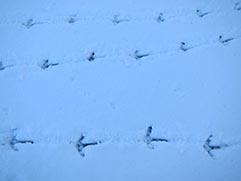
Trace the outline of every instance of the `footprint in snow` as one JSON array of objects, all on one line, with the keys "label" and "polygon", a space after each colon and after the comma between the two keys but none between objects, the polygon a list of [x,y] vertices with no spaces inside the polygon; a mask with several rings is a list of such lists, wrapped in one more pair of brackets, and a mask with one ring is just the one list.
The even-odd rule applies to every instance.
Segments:
[{"label": "footprint in snow", "polygon": [[163,13],[159,13],[158,17],[156,19],[157,22],[160,23],[165,21],[164,14]]},{"label": "footprint in snow", "polygon": [[181,50],[185,52],[186,51],[190,50],[190,49],[194,47],[189,46],[187,43],[183,42],[181,42],[180,47]]},{"label": "footprint in snow", "polygon": [[77,20],[77,16],[75,15],[71,15],[67,20],[68,23],[71,24],[75,23]]},{"label": "footprint in snow", "polygon": [[234,9],[238,11],[241,11],[241,2],[236,2],[238,3],[235,3]]},{"label": "footprint in snow", "polygon": [[96,57],[95,56],[95,52],[91,52],[89,56],[87,58],[88,61],[90,62],[94,61]]},{"label": "footprint in snow", "polygon": [[201,18],[211,13],[209,12],[203,12],[202,10],[198,9],[196,11],[196,15],[200,17]]},{"label": "footprint in snow", "polygon": [[233,38],[225,38],[221,35],[220,35],[218,40],[220,40],[218,41],[224,45],[228,45],[229,42],[235,39]]},{"label": "footprint in snow", "polygon": [[137,60],[148,56],[151,54],[145,53],[140,53],[140,51],[139,50],[135,50],[133,54],[133,57]]},{"label": "footprint in snow", "polygon": [[129,20],[128,19],[124,19],[119,16],[121,15],[114,15],[112,22],[112,23],[117,25],[118,24],[124,22],[128,22]]},{"label": "footprint in snow", "polygon": [[16,130],[17,132],[17,128],[13,129],[12,129],[8,131],[5,131],[5,133],[7,133],[11,136],[9,137],[10,139],[5,143],[0,144],[3,146],[5,145],[9,145],[14,151],[18,151],[20,149],[16,148],[16,144],[26,144],[31,143],[29,144],[34,144],[34,141],[32,140],[20,140],[15,137],[17,137]]},{"label": "footprint in snow", "polygon": [[214,150],[218,150],[222,149],[226,147],[228,147],[228,145],[226,144],[212,145],[210,144],[212,140],[211,140],[213,137],[212,133],[206,140],[203,146],[203,147],[207,152],[209,155],[209,156],[213,157],[214,156],[212,152]]},{"label": "footprint in snow", "polygon": [[48,59],[46,59],[42,60],[39,64],[40,68],[42,68],[44,70],[50,67],[59,65],[59,63],[50,63]]},{"label": "footprint in snow", "polygon": [[151,136],[152,130],[152,126],[149,126],[147,129],[146,134],[144,138],[144,142],[148,145],[149,148],[154,149],[154,146],[150,144],[153,142],[169,142],[169,140],[164,138],[153,137]]},{"label": "footprint in snow", "polygon": [[35,21],[31,18],[29,19],[24,23],[21,24],[26,27],[28,29],[29,29],[35,25],[40,24],[44,24],[41,22],[33,22]]},{"label": "footprint in snow", "polygon": [[85,155],[84,151],[82,150],[88,146],[91,146],[96,145],[101,143],[101,141],[95,142],[83,143],[83,141],[85,137],[82,133],[80,137],[78,140],[78,142],[77,140],[75,147],[76,145],[76,148],[82,157],[86,156]]},{"label": "footprint in snow", "polygon": [[7,68],[13,67],[13,65],[6,65],[4,66],[2,61],[0,61],[0,71],[5,70]]}]

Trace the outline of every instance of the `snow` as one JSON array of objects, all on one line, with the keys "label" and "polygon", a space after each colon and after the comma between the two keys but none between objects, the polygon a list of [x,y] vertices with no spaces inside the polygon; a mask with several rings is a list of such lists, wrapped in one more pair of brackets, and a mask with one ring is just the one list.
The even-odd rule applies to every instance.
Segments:
[{"label": "snow", "polygon": [[[167,181],[188,180],[240,181],[241,177],[240,171],[241,165],[241,65],[240,61],[241,53],[241,11],[237,7],[241,2],[233,0],[202,0],[198,1],[184,0],[119,1],[75,0],[24,1],[0,0],[0,149],[0,180],[21,181],[83,180],[87,181],[100,180],[163,180]],[[212,158],[203,147],[205,141],[211,133],[213,145],[229,145],[225,148],[212,151]],[[148,126],[152,126],[152,136],[169,140],[169,142],[153,142],[149,145],[144,141]],[[82,157],[75,145],[83,133],[85,143],[99,143],[84,148]],[[19,140],[33,140],[34,144],[16,144],[17,152],[12,149],[10,143],[14,136]],[[200,17],[197,13],[198,8],[205,15]],[[165,21],[157,21],[161,13]],[[185,42],[185,52],[181,47],[181,42]],[[46,60],[49,66],[41,68]],[[218,40],[221,35],[223,41]]]}]

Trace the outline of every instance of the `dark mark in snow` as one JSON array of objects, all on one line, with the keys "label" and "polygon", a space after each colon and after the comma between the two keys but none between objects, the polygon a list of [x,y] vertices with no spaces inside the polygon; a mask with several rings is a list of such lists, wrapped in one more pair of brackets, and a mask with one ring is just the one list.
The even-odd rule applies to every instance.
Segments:
[{"label": "dark mark in snow", "polygon": [[13,67],[13,65],[6,65],[4,66],[1,60],[0,62],[0,71],[1,71],[7,68]]},{"label": "dark mark in snow", "polygon": [[49,60],[47,59],[45,59],[38,65],[44,70],[52,66],[56,66],[60,64],[58,63],[49,63]]},{"label": "dark mark in snow", "polygon": [[81,156],[84,157],[85,155],[85,153],[83,151],[84,148],[88,146],[96,145],[101,143],[101,141],[96,142],[84,143],[83,144],[83,140],[85,137],[86,136],[82,135],[81,136],[77,142],[76,145],[76,147]]},{"label": "dark mark in snow", "polygon": [[211,151],[224,148],[229,146],[226,144],[214,145],[210,145],[211,139],[212,137],[213,139],[213,135],[211,134],[206,140],[203,146],[203,147],[211,157],[213,157],[213,153],[212,155]]},{"label": "dark mark in snow", "polygon": [[159,14],[156,20],[157,20],[158,23],[164,22],[165,20],[163,13],[159,13]]},{"label": "dark mark in snow", "polygon": [[190,49],[192,48],[190,46],[189,48],[185,42],[181,42],[180,48],[182,51],[186,51]]},{"label": "dark mark in snow", "polygon": [[[169,142],[169,140],[163,138],[151,137],[152,130],[152,126],[149,126],[147,129],[146,134],[144,140],[145,144],[146,142],[148,146],[149,145],[153,142]],[[153,149],[155,147],[151,146],[153,147],[149,147]]]},{"label": "dark mark in snow", "polygon": [[220,35],[219,38],[219,42],[225,45],[226,45],[231,41],[235,39],[233,38],[226,38],[226,39],[222,37],[224,36]]},{"label": "dark mark in snow", "polygon": [[68,20],[67,19],[68,23],[72,24],[76,22],[77,20],[77,19],[76,15],[71,15],[73,16],[70,16]]},{"label": "dark mark in snow", "polygon": [[120,18],[120,16],[118,15],[114,15],[114,17],[112,21],[114,24],[118,24],[122,22],[126,22],[130,20]]},{"label": "dark mark in snow", "polygon": [[11,148],[15,151],[19,151],[18,150],[15,146],[15,145],[21,143],[19,144],[24,144],[28,143],[32,144],[35,142],[31,140],[20,140],[16,139],[16,134],[12,139],[10,143]]},{"label": "dark mark in snow", "polygon": [[241,2],[236,2],[238,3],[235,3],[234,9],[238,11],[240,11],[241,9]]},{"label": "dark mark in snow", "polygon": [[138,59],[142,59],[141,58],[149,56],[151,54],[140,54],[139,50],[135,50],[133,55],[136,60]]},{"label": "dark mark in snow", "polygon": [[31,18],[24,23],[21,24],[26,27],[28,29],[35,25],[40,24],[44,24],[40,22],[33,22],[35,21]]},{"label": "dark mark in snow", "polygon": [[92,61],[94,61],[96,57],[95,56],[95,52],[90,52],[92,53],[88,56],[87,60],[91,62]]},{"label": "dark mark in snow", "polygon": [[197,8],[196,13],[199,17],[203,17],[209,14],[209,12],[202,12],[199,8],[198,10]]},{"label": "dark mark in snow", "polygon": [[[30,140],[20,140],[15,137],[17,136],[16,133],[17,128],[13,129],[6,131],[0,133],[5,133],[9,132],[12,136],[11,135],[11,140],[6,144],[11,146],[11,147],[14,151],[18,151],[18,148],[15,147],[16,144],[28,144],[26,143],[34,144],[34,141]],[[7,145],[5,144],[0,144],[3,145]]]}]

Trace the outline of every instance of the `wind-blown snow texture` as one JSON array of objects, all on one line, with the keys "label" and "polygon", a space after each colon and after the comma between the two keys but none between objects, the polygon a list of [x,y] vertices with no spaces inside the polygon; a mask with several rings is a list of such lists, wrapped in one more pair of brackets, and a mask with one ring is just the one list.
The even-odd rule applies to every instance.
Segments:
[{"label": "wind-blown snow texture", "polygon": [[[241,181],[241,176],[241,14],[241,0],[151,0],[147,1],[133,0],[112,1],[108,0],[68,0],[34,1],[0,0],[0,181],[7,181],[68,181],[96,181],[150,180],[181,181],[205,180],[222,181]],[[210,150],[209,143],[221,149]],[[161,138],[167,141],[154,141]]]}]

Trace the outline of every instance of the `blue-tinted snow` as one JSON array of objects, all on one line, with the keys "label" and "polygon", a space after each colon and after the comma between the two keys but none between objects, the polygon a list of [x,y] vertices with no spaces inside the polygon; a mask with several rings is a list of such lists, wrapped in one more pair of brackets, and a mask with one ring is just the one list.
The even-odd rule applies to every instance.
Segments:
[{"label": "blue-tinted snow", "polygon": [[[241,110],[241,16],[240,1],[229,0],[197,1],[188,0],[114,1],[83,0],[19,1],[0,1],[0,150],[0,180],[22,181],[65,180],[102,180],[163,180],[167,181],[186,180],[200,180],[237,181],[241,180]],[[222,150],[213,150],[214,157],[210,157],[203,147],[204,142],[210,134],[214,135],[212,145],[229,145]],[[148,125],[153,127],[152,136],[166,138],[171,142],[154,142],[151,146],[146,144],[144,138]],[[98,145],[86,147],[84,157],[76,150],[76,143],[82,134],[86,135],[84,141],[89,144],[98,141]],[[19,151],[14,151],[10,144],[15,134],[17,140],[31,139],[35,144],[15,144]],[[197,10],[207,14],[201,17],[197,14]],[[157,20],[162,12],[163,21]],[[181,49],[181,41],[186,46]],[[219,40],[221,34],[223,42]],[[140,56],[136,56],[136,50]]]}]

